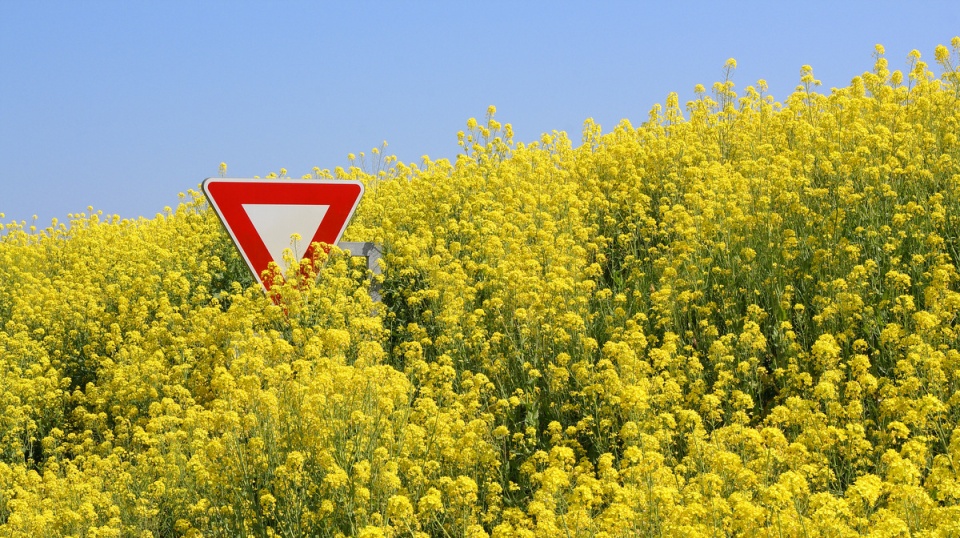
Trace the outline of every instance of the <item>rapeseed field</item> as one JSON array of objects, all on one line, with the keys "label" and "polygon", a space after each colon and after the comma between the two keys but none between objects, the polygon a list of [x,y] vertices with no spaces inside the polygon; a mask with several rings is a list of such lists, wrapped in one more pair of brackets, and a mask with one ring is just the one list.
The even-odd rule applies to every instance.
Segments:
[{"label": "rapeseed field", "polygon": [[[468,120],[456,159],[403,164],[378,147],[346,169],[316,170],[311,176],[363,180],[367,191],[343,239],[379,242],[384,251],[382,276],[336,248],[289,270],[287,281],[262,293],[214,213],[197,190],[152,219],[123,220],[91,210],[46,227],[9,221],[0,234],[0,536],[228,536],[493,537],[570,536],[959,536],[960,520],[960,37],[936,49],[932,67],[914,51],[903,70],[892,70],[878,45],[875,66],[842,88],[824,89],[804,65],[796,91],[778,103],[762,81],[737,92],[730,60],[724,78],[682,107],[674,93],[638,127],[624,121],[607,132],[588,119],[577,143],[561,131],[521,144],[490,108],[484,121]],[[369,286],[378,285],[383,301],[372,301]]]}]

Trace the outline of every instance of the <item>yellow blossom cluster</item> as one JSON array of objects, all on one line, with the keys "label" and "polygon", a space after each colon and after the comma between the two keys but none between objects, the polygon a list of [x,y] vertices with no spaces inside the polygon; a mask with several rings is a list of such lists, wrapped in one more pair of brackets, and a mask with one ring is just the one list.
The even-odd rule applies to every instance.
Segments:
[{"label": "yellow blossom cluster", "polygon": [[264,296],[201,194],[190,190],[180,205],[151,219],[123,220],[90,210],[43,229],[12,221],[0,227],[0,536],[286,536],[435,537],[632,536],[957,536],[960,526],[960,37],[934,52],[938,74],[914,51],[905,71],[891,71],[878,45],[875,66],[845,87],[822,92],[810,66],[802,66],[798,88],[781,103],[768,96],[764,80],[736,93],[731,59],[721,80],[682,108],[674,93],[637,128],[624,120],[608,133],[588,119],[578,146],[560,131],[521,144],[490,108],[484,121],[468,120],[457,159],[404,164],[377,149],[332,172],[316,168],[309,176],[362,180],[367,190],[344,239],[380,242],[384,251],[382,276],[335,247],[302,265],[293,260],[286,279]]}]

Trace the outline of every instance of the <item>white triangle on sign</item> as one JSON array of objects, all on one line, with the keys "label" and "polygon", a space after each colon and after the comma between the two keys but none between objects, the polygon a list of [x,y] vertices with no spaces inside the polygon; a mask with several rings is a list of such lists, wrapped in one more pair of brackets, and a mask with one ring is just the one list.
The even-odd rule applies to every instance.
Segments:
[{"label": "white triangle on sign", "polygon": [[[284,249],[291,249],[296,259],[303,257],[330,206],[325,205],[277,204],[241,204],[243,208],[267,249],[272,258],[284,272],[289,268],[283,259]],[[295,248],[291,238],[294,233],[299,234],[301,238]]]}]

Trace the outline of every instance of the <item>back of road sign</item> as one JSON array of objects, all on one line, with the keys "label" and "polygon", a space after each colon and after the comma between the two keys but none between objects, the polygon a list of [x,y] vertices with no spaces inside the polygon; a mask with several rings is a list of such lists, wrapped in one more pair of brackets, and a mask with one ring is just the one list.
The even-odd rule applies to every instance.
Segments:
[{"label": "back of road sign", "polygon": [[[271,280],[264,281],[261,276],[273,260],[282,273],[288,268],[282,257],[285,249],[292,249],[295,259],[311,258],[313,253],[311,243],[318,242],[333,245],[337,244],[359,202],[365,188],[360,181],[332,180],[279,180],[208,178],[203,183],[203,190],[258,282],[268,291]],[[296,233],[302,238],[295,244],[291,237]]]}]

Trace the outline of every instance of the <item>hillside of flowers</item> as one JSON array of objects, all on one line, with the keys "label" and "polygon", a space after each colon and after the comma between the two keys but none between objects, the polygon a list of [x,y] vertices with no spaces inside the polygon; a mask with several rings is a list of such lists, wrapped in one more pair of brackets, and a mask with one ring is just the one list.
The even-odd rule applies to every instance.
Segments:
[{"label": "hillside of flowers", "polygon": [[261,292],[207,201],[194,189],[153,219],[122,220],[91,210],[47,226],[6,221],[0,236],[0,536],[122,537],[224,536],[496,537],[759,536],[958,536],[960,524],[960,37],[937,49],[930,65],[912,52],[902,71],[891,69],[878,45],[875,66],[842,88],[823,89],[809,66],[801,67],[799,86],[781,102],[768,95],[763,80],[737,91],[731,59],[724,78],[683,106],[673,93],[639,127],[624,121],[606,132],[589,119],[575,141],[560,131],[523,144],[489,110],[484,120],[468,120],[456,159],[403,164],[378,148],[333,171],[317,169],[309,176],[362,180],[367,191],[343,240],[381,243],[383,275],[369,274],[365,261],[334,248],[291,268],[285,283]]}]

